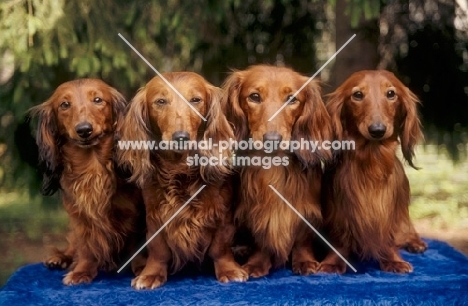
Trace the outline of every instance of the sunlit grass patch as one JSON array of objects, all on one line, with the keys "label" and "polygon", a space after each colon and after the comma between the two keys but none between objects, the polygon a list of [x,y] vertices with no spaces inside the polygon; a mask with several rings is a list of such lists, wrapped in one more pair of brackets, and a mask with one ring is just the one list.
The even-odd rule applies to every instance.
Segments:
[{"label": "sunlit grass patch", "polygon": [[411,187],[412,201],[410,208],[411,217],[416,220],[421,219],[426,219],[431,221],[432,227],[441,229],[452,227],[468,227],[468,159],[463,160],[455,163],[445,154],[440,154],[438,147],[433,145],[427,145],[424,149],[417,152],[416,164],[423,169],[416,170],[408,166],[405,166]]}]

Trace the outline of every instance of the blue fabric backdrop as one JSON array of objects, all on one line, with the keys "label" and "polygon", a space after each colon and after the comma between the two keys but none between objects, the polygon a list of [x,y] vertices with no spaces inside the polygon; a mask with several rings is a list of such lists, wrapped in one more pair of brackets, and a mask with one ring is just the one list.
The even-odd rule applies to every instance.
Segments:
[{"label": "blue fabric backdrop", "polygon": [[358,274],[349,271],[344,275],[328,275],[322,274],[305,277],[293,275],[290,270],[282,269],[274,272],[268,276],[243,283],[219,284],[212,274],[187,272],[171,276],[167,284],[157,290],[137,291],[130,287],[131,276],[127,274],[123,275],[100,274],[92,284],[67,287],[60,283],[65,271],[49,271],[41,264],[28,265],[17,270],[0,292],[0,305],[190,305],[341,305],[468,305],[468,258],[445,243],[426,239],[430,248],[422,255],[410,254],[403,251],[403,257],[413,265],[415,272],[405,275],[396,275],[379,271],[375,262],[357,263]]}]

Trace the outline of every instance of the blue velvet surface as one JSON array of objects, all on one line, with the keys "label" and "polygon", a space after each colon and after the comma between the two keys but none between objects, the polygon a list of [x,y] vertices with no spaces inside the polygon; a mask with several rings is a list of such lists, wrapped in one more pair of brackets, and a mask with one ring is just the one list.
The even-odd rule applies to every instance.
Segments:
[{"label": "blue velvet surface", "polygon": [[412,254],[402,251],[403,257],[413,265],[415,271],[410,274],[402,275],[380,272],[375,262],[354,263],[359,272],[348,271],[345,275],[321,274],[304,277],[293,275],[289,269],[278,270],[265,277],[258,279],[252,279],[245,283],[235,283],[219,284],[213,275],[200,273],[188,273],[172,275],[164,286],[155,290],[137,291],[130,287],[131,275],[119,275],[100,274],[93,283],[70,287],[63,286],[61,282],[64,271],[50,271],[41,264],[28,265],[17,270],[0,292],[0,305],[338,305],[468,305],[468,258],[445,243],[427,239],[430,248],[423,254]]}]

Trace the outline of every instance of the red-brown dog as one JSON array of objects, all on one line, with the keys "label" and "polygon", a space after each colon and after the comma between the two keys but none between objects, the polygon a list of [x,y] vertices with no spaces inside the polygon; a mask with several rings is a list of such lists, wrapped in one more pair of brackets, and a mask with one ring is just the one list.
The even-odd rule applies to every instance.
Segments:
[{"label": "red-brown dog", "polygon": [[[65,252],[58,251],[44,262],[50,268],[70,268],[70,272],[63,279],[63,284],[70,285],[91,282],[96,276],[99,269],[108,270],[116,268],[118,263],[125,259],[123,252],[134,248],[135,238],[139,231],[143,232],[144,222],[138,225],[138,220],[144,212],[140,192],[116,175],[113,158],[114,150],[114,136],[117,123],[122,118],[126,102],[119,92],[99,79],[80,79],[64,83],[58,87],[47,101],[31,109],[32,114],[40,117],[37,133],[37,143],[39,147],[40,162],[44,170],[43,193],[49,195],[60,189],[63,204],[70,218],[69,247]],[[132,264],[136,274],[142,267],[137,258]]]},{"label": "red-brown dog", "polygon": [[[214,147],[209,150],[176,148],[169,150],[122,150],[118,152],[119,162],[133,173],[131,180],[137,182],[142,188],[147,213],[148,239],[156,232],[204,185],[207,186],[148,244],[148,262],[142,273],[132,281],[132,286],[137,289],[152,289],[163,285],[167,280],[168,269],[174,272],[181,268],[188,262],[201,262],[207,253],[213,260],[217,279],[221,282],[236,281],[245,281],[248,277],[245,271],[235,262],[230,248],[235,230],[233,223],[231,208],[232,189],[228,178],[229,166],[219,161],[214,165],[189,165],[188,160],[196,155],[207,158],[218,157],[218,149]],[[210,84],[199,75],[191,72],[176,72],[162,74],[198,113],[207,118],[206,122],[159,77],[155,77],[140,90],[131,102],[129,111],[124,120],[121,132],[122,140],[132,141],[179,142],[210,140],[215,144],[222,140],[228,140],[233,137],[232,130],[222,112],[219,100],[221,90]],[[224,157],[228,156],[230,152],[224,152]]]},{"label": "red-brown dog", "polygon": [[[414,146],[422,137],[417,111],[418,98],[389,71],[361,71],[355,73],[348,79],[331,95],[327,105],[337,139],[351,140],[355,142],[355,150],[339,151],[335,164],[327,168],[324,183],[325,206],[323,211],[325,223],[333,242],[342,255],[346,257],[352,252],[364,258],[373,258],[378,260],[383,271],[402,273],[411,272],[413,268],[409,263],[403,260],[398,251],[398,247],[404,247],[413,252],[423,252],[427,247],[415,231],[409,217],[408,206],[410,202],[410,187],[402,165],[396,155],[397,148],[400,142],[404,158],[413,167]],[[345,263],[334,253],[330,252],[321,265],[320,271],[344,273],[346,269]]]},{"label": "red-brown dog", "polygon": [[[300,218],[270,187],[270,184],[283,196],[315,227],[321,224],[320,197],[322,169],[320,161],[332,158],[329,151],[319,150],[313,151],[304,147],[291,152],[287,150],[277,150],[270,152],[252,150],[248,151],[240,151],[236,155],[245,155],[250,158],[280,158],[281,164],[267,168],[253,165],[240,167],[240,199],[235,215],[239,225],[247,227],[254,236],[256,247],[255,252],[243,267],[252,277],[260,277],[269,273],[270,268],[285,265],[292,250],[292,268],[295,273],[305,275],[316,272],[319,266],[312,249],[313,232]],[[329,116],[322,101],[319,88],[316,82],[311,82],[291,100],[293,94],[307,82],[308,78],[297,73],[290,69],[264,65],[258,65],[231,74],[224,83],[223,107],[234,130],[237,142],[244,141],[251,137],[254,141],[266,144],[294,141],[304,142],[330,140],[332,134]],[[282,107],[289,100],[289,104],[270,121],[270,117]]]}]

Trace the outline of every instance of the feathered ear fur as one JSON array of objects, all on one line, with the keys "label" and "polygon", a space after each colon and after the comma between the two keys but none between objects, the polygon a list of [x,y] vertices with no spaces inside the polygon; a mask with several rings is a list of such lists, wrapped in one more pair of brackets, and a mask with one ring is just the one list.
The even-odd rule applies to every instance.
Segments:
[{"label": "feathered ear fur", "polygon": [[30,115],[39,119],[36,135],[36,141],[39,151],[39,166],[43,174],[43,181],[41,191],[42,195],[53,195],[60,187],[60,178],[62,169],[59,158],[59,135],[56,121],[51,104],[52,104],[52,97],[49,100],[39,105],[34,107],[29,110]]},{"label": "feathered ear fur", "polygon": [[248,137],[248,122],[243,110],[241,108],[239,99],[243,75],[241,71],[234,71],[225,81],[222,85],[223,93],[221,100],[222,109],[228,121],[232,127],[236,141],[241,141]]},{"label": "feathered ear fur", "polygon": [[117,132],[120,136],[120,140],[118,141],[116,157],[118,165],[131,173],[129,180],[136,183],[138,186],[142,187],[149,176],[150,176],[154,169],[150,159],[150,151],[147,145],[150,140],[149,121],[149,116],[146,101],[146,90],[142,87],[131,101],[127,113],[117,126]]},{"label": "feathered ear fur", "polygon": [[[330,117],[321,98],[321,94],[318,84],[314,82],[310,82],[304,89],[306,94],[305,104],[301,115],[293,126],[292,139],[301,142],[317,142],[319,146],[322,146],[324,140],[332,141],[332,131]],[[326,162],[332,159],[332,155],[330,150],[318,149],[314,152],[312,152],[312,148],[308,148],[301,145],[301,149],[295,151],[296,155],[305,166],[320,163],[320,161]]]},{"label": "feathered ear fur", "polygon": [[214,146],[208,150],[200,150],[201,154],[209,158],[214,157],[217,161],[217,165],[215,166],[210,165],[201,167],[201,176],[206,180],[219,180],[225,175],[230,173],[232,151],[229,148],[225,149],[219,146],[222,142],[229,144],[230,140],[234,140],[234,133],[225,116],[222,110],[221,103],[221,96],[222,92],[220,88],[209,85],[207,89],[208,91],[208,107],[206,127],[203,136],[203,140],[207,142],[211,140],[212,144],[218,144],[218,146]]},{"label": "feathered ear fur", "polygon": [[400,119],[399,134],[402,152],[405,159],[409,164],[409,165],[415,169],[420,169],[413,164],[414,148],[418,141],[423,140],[423,134],[421,128],[421,124],[417,112],[417,106],[420,102],[415,94],[411,92],[408,88],[398,81],[398,87],[400,87],[399,93],[400,107],[398,115]]},{"label": "feathered ear fur", "polygon": [[[110,87],[110,92],[112,99],[113,121],[114,119],[114,130],[116,130],[117,126],[121,125],[127,105],[127,101],[126,100],[121,93],[114,88]],[[115,137],[117,139],[119,139],[119,136],[116,132]]]},{"label": "feathered ear fur", "polygon": [[342,90],[339,88],[328,96],[328,100],[326,104],[326,109],[330,116],[332,130],[334,135],[334,138],[338,140],[342,140],[344,136],[343,131],[343,108],[344,102],[346,98],[344,95]]}]

